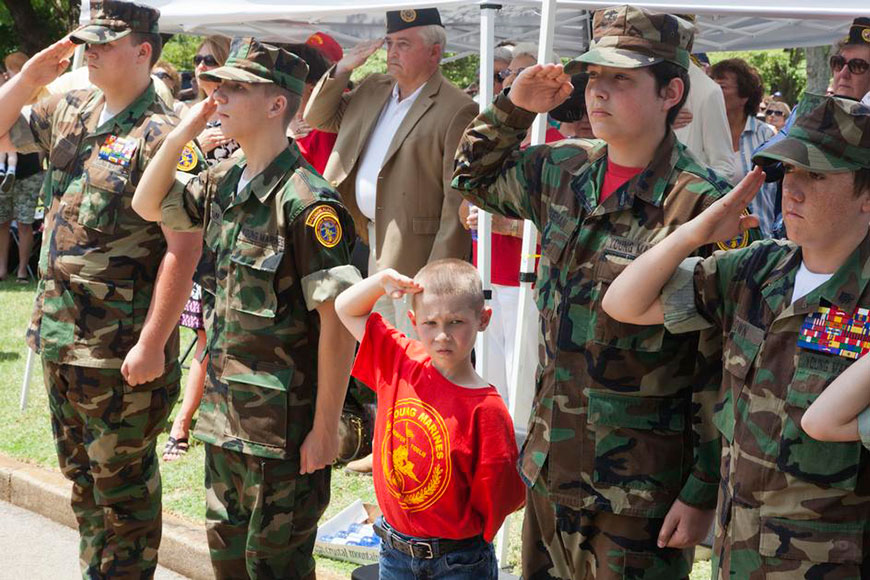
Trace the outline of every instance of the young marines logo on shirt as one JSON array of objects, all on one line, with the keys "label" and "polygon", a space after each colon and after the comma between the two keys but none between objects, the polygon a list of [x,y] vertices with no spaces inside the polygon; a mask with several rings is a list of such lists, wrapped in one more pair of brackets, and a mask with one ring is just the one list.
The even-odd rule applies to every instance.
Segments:
[{"label": "young marines logo on shirt", "polygon": [[381,449],[381,463],[388,492],[398,500],[404,510],[414,512],[425,510],[442,496],[450,481],[452,471],[448,430],[441,415],[433,408],[419,399],[399,399],[389,413]]}]

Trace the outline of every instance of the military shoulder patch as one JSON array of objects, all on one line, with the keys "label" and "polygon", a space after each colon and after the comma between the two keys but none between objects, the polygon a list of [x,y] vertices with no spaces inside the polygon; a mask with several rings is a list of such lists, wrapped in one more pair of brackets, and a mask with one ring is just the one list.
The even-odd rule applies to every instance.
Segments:
[{"label": "military shoulder patch", "polygon": [[306,226],[313,228],[315,237],[320,244],[328,249],[334,247],[341,241],[342,235],[342,229],[338,215],[334,208],[328,205],[319,205],[310,212],[305,222]]},{"label": "military shoulder patch", "polygon": [[724,251],[744,248],[748,246],[749,235],[748,231],[743,233],[731,239],[724,242],[717,242],[717,246],[719,249]]},{"label": "military shoulder patch", "polygon": [[177,166],[177,171],[190,172],[198,166],[199,162],[199,156],[196,149],[191,142],[185,145],[180,156]]},{"label": "military shoulder patch", "polygon": [[[722,242],[717,242],[717,247],[721,250],[726,251],[739,249],[747,247],[749,243],[750,235],[748,231],[745,231],[737,236],[729,240]],[[744,210],[742,215],[746,216],[750,215],[749,210]]]}]

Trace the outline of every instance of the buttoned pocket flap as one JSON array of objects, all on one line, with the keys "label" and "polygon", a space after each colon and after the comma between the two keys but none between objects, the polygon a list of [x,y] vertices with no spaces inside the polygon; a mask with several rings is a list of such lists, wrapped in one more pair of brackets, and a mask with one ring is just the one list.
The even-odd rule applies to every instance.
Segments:
[{"label": "buttoned pocket flap", "polygon": [[120,214],[126,207],[124,193],[129,179],[126,170],[120,167],[113,167],[106,163],[95,162],[87,169],[86,184],[79,210],[79,222],[82,226],[108,234],[114,231]]},{"label": "buttoned pocket flap", "polygon": [[259,445],[282,448],[287,444],[288,420],[288,393],[294,373],[293,367],[251,360],[242,360],[227,356],[221,378],[228,388],[227,435]]},{"label": "buttoned pocket flap", "polygon": [[736,317],[725,346],[724,355],[724,369],[731,374],[741,379],[745,379],[752,367],[754,361],[759,352],[765,336],[764,330]]},{"label": "buttoned pocket flap", "polygon": [[230,274],[230,287],[228,288],[229,304],[232,309],[256,316],[272,318],[276,316],[278,305],[275,287],[275,278],[276,272],[284,256],[284,252],[271,245],[257,243],[240,235],[234,244],[230,259],[232,266]]},{"label": "buttoned pocket flap", "polygon": [[641,397],[629,396],[596,390],[591,390],[588,397],[589,401],[588,422],[594,425],[605,425],[641,429],[658,429],[674,431],[683,431],[685,423],[685,404],[679,398],[663,397]]},{"label": "buttoned pocket flap", "polygon": [[864,526],[861,522],[847,524],[820,522],[809,520],[792,520],[781,518],[762,518],[759,554],[766,557],[822,563],[859,564],[863,561],[863,532]]}]

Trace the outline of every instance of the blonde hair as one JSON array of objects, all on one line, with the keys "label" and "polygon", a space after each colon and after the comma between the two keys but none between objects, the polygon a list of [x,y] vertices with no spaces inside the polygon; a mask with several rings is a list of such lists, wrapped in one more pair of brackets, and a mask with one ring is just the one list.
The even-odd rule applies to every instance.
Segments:
[{"label": "blonde hair", "polygon": [[791,109],[787,103],[780,101],[770,100],[767,105],[766,111],[774,110],[778,110],[783,111],[787,118],[791,113]]},{"label": "blonde hair", "polygon": [[[485,302],[481,279],[477,270],[472,264],[462,260],[450,258],[437,260],[429,263],[422,268],[413,279],[423,287],[423,293],[445,297],[459,297],[471,309],[477,313],[483,310]],[[412,302],[416,306],[416,297],[421,294],[414,294]]]},{"label": "blonde hair", "polygon": [[[209,50],[217,62],[219,66],[223,66],[228,58],[231,42],[229,37],[221,35],[209,35],[204,38],[196,49],[196,55],[205,47]],[[198,97],[201,101],[206,96],[203,90],[199,87],[198,92]]]}]

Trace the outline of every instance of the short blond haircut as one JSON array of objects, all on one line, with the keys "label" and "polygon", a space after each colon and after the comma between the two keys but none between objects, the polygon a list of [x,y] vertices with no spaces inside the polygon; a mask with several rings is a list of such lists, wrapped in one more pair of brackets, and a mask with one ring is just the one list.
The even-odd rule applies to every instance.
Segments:
[{"label": "short blond haircut", "polygon": [[[425,293],[442,297],[459,297],[469,308],[477,313],[481,312],[485,306],[485,302],[481,278],[476,268],[471,264],[462,260],[450,258],[437,260],[429,263],[418,272],[414,280],[422,286]],[[421,294],[413,294],[412,303],[416,306],[416,297]]]}]

